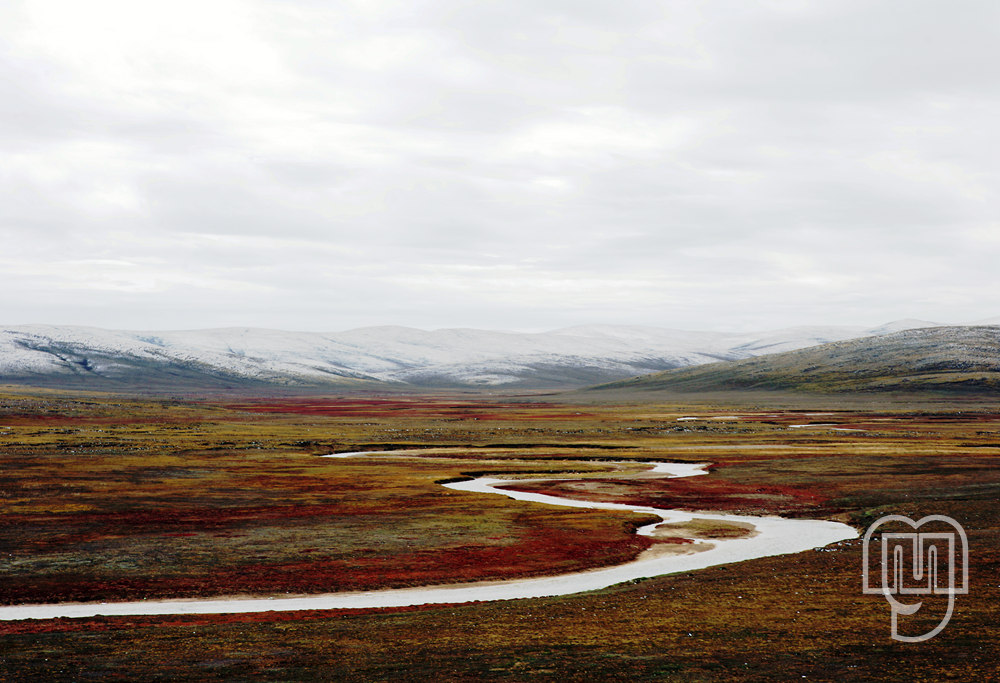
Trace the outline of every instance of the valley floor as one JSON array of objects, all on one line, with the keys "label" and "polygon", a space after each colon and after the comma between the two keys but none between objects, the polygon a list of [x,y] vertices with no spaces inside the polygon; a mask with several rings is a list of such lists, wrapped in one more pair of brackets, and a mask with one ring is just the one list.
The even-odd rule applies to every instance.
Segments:
[{"label": "valley floor", "polygon": [[[575,473],[564,481],[523,483],[523,490],[634,505],[838,520],[862,530],[884,514],[949,514],[964,525],[970,539],[971,587],[943,634],[913,646],[889,639],[889,606],[882,597],[861,595],[861,542],[845,541],[823,549],[641,580],[579,595],[504,602],[370,610],[0,621],[0,680],[341,680],[625,679],[638,680],[962,680],[994,677],[1000,652],[997,621],[1000,592],[1000,408],[969,404],[858,405],[830,400],[801,409],[735,403],[602,405],[464,397],[344,397],[267,400],[156,400],[11,390],[0,398],[0,604],[330,592],[558,574],[626,562],[659,542],[690,543],[691,528],[659,540],[633,534],[649,517],[625,512],[556,508],[491,496],[464,496],[438,484],[459,477],[520,473],[547,477]],[[626,461],[712,462],[711,475],[692,478],[620,477]],[[359,461],[317,457],[331,452],[404,450],[421,457]],[[724,536],[732,529],[699,529]]]}]

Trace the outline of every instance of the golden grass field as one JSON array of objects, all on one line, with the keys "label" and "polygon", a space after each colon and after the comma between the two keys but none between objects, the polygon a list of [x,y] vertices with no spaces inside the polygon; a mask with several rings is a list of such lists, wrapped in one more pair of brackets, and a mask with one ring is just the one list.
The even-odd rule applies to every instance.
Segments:
[{"label": "golden grass field", "polygon": [[[557,508],[447,490],[435,482],[484,472],[588,473],[576,480],[532,486],[555,494],[670,507],[836,519],[863,529],[883,514],[948,514],[970,534],[971,586],[945,631],[926,643],[901,644],[889,638],[889,606],[881,596],[862,596],[860,540],[817,551],[755,560],[557,598],[400,609],[0,622],[0,681],[171,680],[794,680],[996,680],[1000,658],[1000,406],[973,402],[902,402],[812,398],[806,408],[791,397],[720,398],[699,403],[577,403],[558,397],[435,396],[163,399],[67,394],[8,388],[0,398],[0,604],[254,594],[298,594],[540,575],[619,563],[637,555],[654,542],[631,534],[646,518],[631,513]],[[613,461],[713,462],[711,475],[687,479],[615,478]],[[361,450],[400,451],[389,456],[325,460],[320,454]]]}]

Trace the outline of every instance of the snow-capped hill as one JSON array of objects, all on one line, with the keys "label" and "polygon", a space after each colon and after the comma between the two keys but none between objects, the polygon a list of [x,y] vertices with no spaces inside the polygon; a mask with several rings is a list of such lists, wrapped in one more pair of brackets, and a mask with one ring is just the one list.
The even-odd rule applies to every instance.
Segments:
[{"label": "snow-capped hill", "polygon": [[743,335],[743,341],[733,346],[733,351],[739,354],[741,358],[749,357],[763,354],[778,353],[835,341],[870,335],[869,331],[860,327],[812,326],[800,326],[772,332]]},{"label": "snow-capped hill", "polygon": [[985,319],[974,321],[976,322],[969,323],[969,325],[980,326],[995,326],[1000,325],[1000,316]]},{"label": "snow-capped hill", "polygon": [[360,366],[363,359],[336,344],[326,344],[319,335],[262,330],[233,329],[173,332],[125,332],[76,327],[27,326],[0,330],[0,376],[14,380],[72,380],[97,383],[118,382],[127,384],[148,381],[158,384],[203,384],[213,385],[244,381],[288,383],[307,383],[311,377],[329,382],[338,377],[343,382],[371,379]]},{"label": "snow-capped hill", "polygon": [[980,395],[996,396],[1000,389],[1000,330],[995,326],[933,326],[853,339],[782,353],[765,355],[733,362],[681,368],[606,384],[591,390],[621,390],[676,393],[751,390],[787,390],[824,393],[857,392],[872,394],[887,392]]},{"label": "snow-capped hill", "polygon": [[936,323],[912,319],[894,321],[874,328],[867,328],[848,326],[799,326],[768,333],[753,333],[746,335],[747,340],[733,347],[733,351],[742,354],[740,358],[797,350],[832,342],[885,334],[912,329],[940,326]]},{"label": "snow-capped hill", "polygon": [[803,348],[827,342],[873,335],[885,329],[903,329],[934,324],[921,321],[898,321],[872,330],[859,327],[800,327],[757,333],[696,332],[655,327],[593,325],[536,333],[518,333],[471,329],[444,329],[429,331],[403,327],[373,327],[334,333],[294,332],[253,328],[235,328],[177,331],[125,331],[94,328],[33,325],[0,329],[0,381],[40,384],[104,387],[155,387],[275,385],[324,387],[404,385],[450,387],[477,386],[572,387],[722,360],[732,360]]},{"label": "snow-capped hill", "polygon": [[942,326],[940,323],[916,319],[902,319],[887,323],[871,330],[869,332],[874,335],[888,334],[913,329],[929,328]]}]

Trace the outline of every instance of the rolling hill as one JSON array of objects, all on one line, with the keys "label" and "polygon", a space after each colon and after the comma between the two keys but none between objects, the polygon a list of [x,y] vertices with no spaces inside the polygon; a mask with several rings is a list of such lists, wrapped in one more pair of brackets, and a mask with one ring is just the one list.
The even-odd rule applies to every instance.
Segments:
[{"label": "rolling hill", "polygon": [[601,385],[591,390],[631,390],[687,393],[741,390],[785,390],[819,392],[913,392],[1000,393],[1000,326],[949,326],[906,330],[889,334],[835,342],[793,351],[728,362],[720,362],[662,372]]},{"label": "rolling hill", "polygon": [[335,333],[292,332],[249,328],[147,332],[104,330],[98,328],[38,325],[0,328],[0,382],[45,386],[102,389],[153,389],[215,388],[226,389],[313,388],[317,389],[452,388],[493,387],[543,389],[575,388],[670,369],[748,358],[894,330],[934,325],[907,319],[873,329],[857,327],[799,327],[756,333],[693,332],[653,327],[623,326],[585,326],[540,333],[520,333],[467,329],[422,330],[402,327],[374,327]]}]

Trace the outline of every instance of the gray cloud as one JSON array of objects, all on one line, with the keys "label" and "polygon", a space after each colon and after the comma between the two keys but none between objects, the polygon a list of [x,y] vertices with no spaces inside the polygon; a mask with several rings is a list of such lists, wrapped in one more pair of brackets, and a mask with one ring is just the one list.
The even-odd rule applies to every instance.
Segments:
[{"label": "gray cloud", "polygon": [[871,2],[408,2],[320,3],[307,0],[141,5],[115,0],[82,3],[24,0],[0,8],[0,315],[6,323],[53,322],[132,328],[249,325],[332,330],[370,324],[536,328],[602,322],[724,329],[811,323],[877,323],[900,316],[960,322],[998,314],[1000,303],[994,268],[1000,253],[997,189],[1000,100],[999,8],[993,3]]}]

